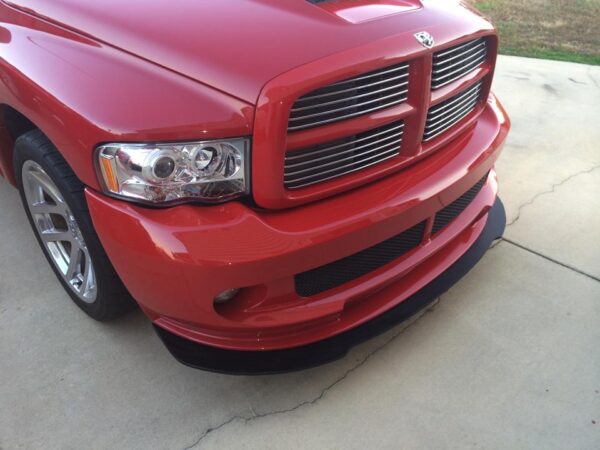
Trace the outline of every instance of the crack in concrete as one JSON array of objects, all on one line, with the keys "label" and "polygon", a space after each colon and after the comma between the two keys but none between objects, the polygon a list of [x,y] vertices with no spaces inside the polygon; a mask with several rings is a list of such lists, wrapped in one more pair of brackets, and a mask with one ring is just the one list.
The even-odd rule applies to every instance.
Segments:
[{"label": "crack in concrete", "polygon": [[524,245],[504,237],[500,240],[530,253],[562,267],[579,274],[584,276],[595,281],[600,282],[600,278],[586,272],[573,266],[567,264],[548,256],[542,253],[527,247]]},{"label": "crack in concrete", "polygon": [[194,443],[183,450],[190,450],[198,447],[207,436],[223,428],[236,421],[244,421],[246,424],[265,417],[290,413],[295,411],[305,406],[311,406],[317,403],[324,398],[333,389],[349,377],[353,373],[362,367],[373,357],[384,349],[419,321],[426,314],[432,312],[442,299],[439,297],[425,308],[421,314],[407,320],[413,320],[403,328],[392,335],[389,339],[369,353],[360,361],[342,374],[340,377],[320,391],[320,393],[312,399],[303,401],[290,408],[260,413],[255,412],[253,408],[250,408],[252,415],[248,416],[242,415],[236,415],[231,417],[218,425],[205,429]]},{"label": "crack in concrete", "polygon": [[551,194],[555,192],[557,188],[565,184],[575,178],[582,175],[591,173],[598,169],[600,169],[600,165],[596,165],[589,169],[584,170],[571,175],[564,179],[552,185],[550,190],[545,191],[535,194],[533,198],[522,204],[518,207],[517,214],[515,218],[505,226],[509,227],[515,224],[521,218],[521,214],[523,209],[534,204],[537,199],[545,195]]}]

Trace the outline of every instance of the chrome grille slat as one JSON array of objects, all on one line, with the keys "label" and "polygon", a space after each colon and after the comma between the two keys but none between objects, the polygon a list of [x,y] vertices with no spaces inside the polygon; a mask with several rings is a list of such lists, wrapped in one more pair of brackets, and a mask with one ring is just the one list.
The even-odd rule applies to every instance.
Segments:
[{"label": "chrome grille slat", "polygon": [[477,99],[467,104],[462,105],[458,110],[454,111],[452,115],[445,117],[442,121],[438,122],[433,126],[427,128],[428,131],[425,134],[426,138],[430,137],[431,134],[434,134],[441,130],[446,130],[452,125],[458,122],[460,118],[464,117],[463,113],[466,111],[468,112],[472,111],[477,103]]},{"label": "chrome grille slat", "polygon": [[[464,66],[460,68],[441,77],[433,78],[433,82],[436,83],[442,80],[446,80],[438,87],[441,87],[463,76],[467,73],[474,69],[486,59],[479,59],[481,60],[471,62]],[[449,77],[453,77],[460,72],[460,76],[454,78],[448,79]]]},{"label": "chrome grille slat", "polygon": [[288,126],[288,131],[294,131],[311,128],[348,119],[395,106],[404,102],[408,99],[409,85],[409,66],[406,62],[392,67],[388,67],[328,85],[299,97],[291,108]]},{"label": "chrome grille slat", "polygon": [[459,51],[473,44],[474,41],[470,41],[465,43],[464,43],[443,51],[437,52],[434,54],[434,58],[440,58],[452,53]]},{"label": "chrome grille slat", "polygon": [[442,115],[434,118],[427,122],[428,129],[435,129],[441,123],[445,122],[448,118],[460,111],[466,106],[472,103],[477,103],[479,98],[477,94],[476,96],[471,96],[464,101],[456,104],[451,108],[444,111]]},{"label": "chrome grille slat", "polygon": [[[391,159],[397,156],[395,153],[386,157],[368,164],[360,166],[344,172],[343,175],[347,175],[373,166]],[[337,178],[342,175],[335,175],[329,176],[321,179],[305,183],[299,184],[288,188],[291,189],[297,189],[306,187]]]},{"label": "chrome grille slat", "polygon": [[[309,160],[298,163],[290,164],[286,164],[286,168],[290,169],[311,164],[344,155],[353,152],[360,150],[363,150],[376,144],[388,141],[395,138],[400,138],[395,141],[399,144],[402,142],[403,133],[401,132],[378,140],[358,147],[355,147],[339,152]],[[380,149],[379,147],[374,150]]]},{"label": "chrome grille slat", "polygon": [[[301,111],[318,108],[331,105],[350,101],[356,99],[365,97],[399,88],[409,85],[407,81],[396,86],[392,86],[381,89],[376,91],[370,92],[364,94],[356,95],[346,99],[346,98],[333,101],[326,102],[316,105],[307,106],[305,107],[293,108],[291,112],[296,112]],[[404,91],[401,93],[405,93],[408,91]],[[380,98],[385,100],[385,97]],[[357,106],[356,104],[351,106]]]},{"label": "chrome grille slat", "polygon": [[[382,132],[376,133],[368,137],[357,139],[351,142],[325,148],[311,152],[311,156],[319,154],[340,148],[342,148],[355,143],[363,142],[372,138],[373,137],[377,137],[390,132],[405,128],[403,123],[398,126]],[[301,154],[297,156],[293,154],[285,157],[286,165],[288,161],[293,161],[307,156]]]},{"label": "chrome grille slat", "polygon": [[386,70],[378,71],[362,76],[355,77],[347,80],[345,80],[331,84],[330,86],[337,86],[351,82],[360,81],[378,76],[383,75],[390,73],[408,69],[408,64],[403,64],[403,65],[393,68]]},{"label": "chrome grille slat", "polygon": [[297,126],[288,128],[289,131],[296,131],[298,130],[326,124],[362,115],[382,109],[388,108],[397,105],[404,103],[405,99],[388,103],[384,105],[361,111],[354,113],[349,114],[335,118],[312,123],[308,126],[304,125]]},{"label": "chrome grille slat", "polygon": [[[434,63],[433,61],[434,66],[444,64],[453,61],[462,57],[463,56],[472,54],[474,50],[478,50],[479,49],[487,47],[484,42],[480,42],[457,55],[452,56],[448,58],[443,59],[442,61],[438,61],[441,57],[435,53],[434,58]],[[472,42],[468,45],[473,44]]]},{"label": "chrome grille slat", "polygon": [[427,137],[423,139],[426,142],[430,141],[434,139],[442,134],[451,128],[454,124],[459,122],[464,118],[468,116],[472,111],[472,109],[470,110],[466,110],[466,112],[460,116],[455,118],[457,119],[452,123],[446,127],[435,133],[431,135],[427,135]]},{"label": "chrome grille slat", "polygon": [[[483,48],[474,54],[470,54],[467,58],[463,58],[459,61],[452,64],[443,68],[444,69],[438,69],[436,70],[434,69],[436,73],[444,73],[451,69],[452,69],[463,64],[467,61],[469,61],[477,58],[481,59],[482,55],[486,55],[486,50],[487,49]],[[435,69],[435,64],[434,67]]]},{"label": "chrome grille slat", "polygon": [[[397,156],[397,150],[391,149],[383,155],[376,155],[360,161],[351,163],[336,169],[331,169],[322,173],[319,176],[313,175],[287,182],[291,185],[290,183],[302,181],[303,183],[299,185],[297,184],[290,188],[294,189],[336,178],[340,176],[349,174],[359,170],[362,170],[366,168]],[[322,175],[334,172],[341,169],[348,169],[342,173],[333,175],[323,178]],[[305,181],[312,178],[316,178],[315,180]],[[376,157],[379,158],[372,162]],[[368,162],[368,165],[363,163]]]},{"label": "chrome grille slat", "polygon": [[[442,120],[450,113],[460,108],[473,100],[477,100],[480,93],[480,89],[478,89],[473,91],[467,96],[463,98],[460,98],[447,105],[444,105],[444,108],[441,108],[432,112],[428,115],[428,124],[433,124]],[[449,108],[446,106],[450,106]]]},{"label": "chrome grille slat", "polygon": [[[328,97],[338,95],[349,92],[365,89],[394,81],[408,78],[408,72],[406,74],[388,79],[383,80],[365,85],[327,93],[307,96],[304,96],[296,100],[295,105],[302,102],[312,101],[316,99]],[[399,86],[407,85],[409,82],[404,82],[406,83],[399,84]]]},{"label": "chrome grille slat", "polygon": [[404,123],[400,121],[332,142],[306,149],[290,152],[285,160],[284,177],[284,186],[289,189],[296,189],[336,178],[371,166],[395,157],[399,154],[404,135]]},{"label": "chrome grille slat", "polygon": [[473,111],[480,100],[483,83],[479,83],[441,103],[430,108],[428,115],[423,141],[427,142],[437,137],[451,128],[467,116]]},{"label": "chrome grille slat", "polygon": [[438,89],[451,83],[467,75],[480,66],[487,60],[488,54],[488,47],[486,38],[480,38],[434,54],[434,59],[432,77],[432,89]]},{"label": "chrome grille slat", "polygon": [[[379,155],[383,153],[380,151],[392,146],[391,150],[397,150],[402,142],[402,138],[382,145],[373,149],[360,153],[360,157],[366,156],[376,152],[380,152]],[[318,169],[327,168],[334,164],[344,163],[345,162],[356,158],[356,155],[351,155],[351,156],[339,159],[320,164],[319,165]],[[284,178],[290,179],[291,178],[308,172],[315,171],[315,167],[309,167],[309,168],[298,170],[292,174],[288,175],[284,175]],[[328,158],[334,158],[341,155],[333,155]],[[348,150],[345,154],[349,154]],[[321,175],[325,172],[320,172]]]},{"label": "chrome grille slat", "polygon": [[[330,114],[347,110],[353,108],[369,105],[373,103],[378,102],[382,100],[386,100],[391,98],[406,94],[409,90],[404,90],[404,91],[379,98],[355,104],[345,107],[333,109],[328,111],[327,114]],[[320,116],[324,113],[315,113],[313,114],[306,115],[301,118],[291,118],[290,122],[298,121]]]}]

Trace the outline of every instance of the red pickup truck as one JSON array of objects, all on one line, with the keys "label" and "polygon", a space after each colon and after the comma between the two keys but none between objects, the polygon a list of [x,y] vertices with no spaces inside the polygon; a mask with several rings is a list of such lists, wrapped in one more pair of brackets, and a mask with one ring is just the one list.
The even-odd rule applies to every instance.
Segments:
[{"label": "red pickup truck", "polygon": [[390,327],[431,303],[469,270],[504,231],[505,218],[494,167],[510,127],[506,113],[490,91],[498,47],[497,33],[486,19],[460,2],[429,0],[224,0],[214,1],[148,0],[0,0],[0,173],[20,190],[25,210],[44,253],[70,297],[85,313],[97,320],[111,320],[139,304],[172,354],[184,364],[209,370],[238,373],[263,373],[298,369],[340,358],[354,345]]}]

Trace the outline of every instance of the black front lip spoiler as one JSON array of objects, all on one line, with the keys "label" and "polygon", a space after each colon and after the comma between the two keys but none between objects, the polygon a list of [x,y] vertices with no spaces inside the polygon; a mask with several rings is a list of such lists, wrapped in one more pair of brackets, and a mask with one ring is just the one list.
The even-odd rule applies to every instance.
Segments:
[{"label": "black front lip spoiler", "polygon": [[456,262],[429,284],[394,308],[378,317],[360,326],[341,334],[306,346],[283,350],[267,351],[239,351],[225,350],[192,342],[157,326],[154,327],[159,336],[172,355],[180,362],[191,367],[215,372],[242,375],[253,375],[279,373],[301,370],[331,362],[344,357],[351,348],[386,331],[409,318],[433,302],[471,270],[483,256],[494,241],[503,235],[506,224],[506,216],[503,204],[498,198],[489,213],[486,225],[480,236],[467,252]]}]

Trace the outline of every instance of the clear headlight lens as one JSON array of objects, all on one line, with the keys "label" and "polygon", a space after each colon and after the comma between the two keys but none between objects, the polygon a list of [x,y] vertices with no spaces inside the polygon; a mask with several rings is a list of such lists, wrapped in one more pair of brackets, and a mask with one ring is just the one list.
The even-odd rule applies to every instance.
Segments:
[{"label": "clear headlight lens", "polygon": [[168,204],[195,201],[210,203],[217,203],[229,200],[249,193],[249,139],[239,138],[217,141],[206,141],[171,144],[144,144],[112,143],[98,147],[96,155],[100,174],[106,191],[112,195],[149,204]]}]

